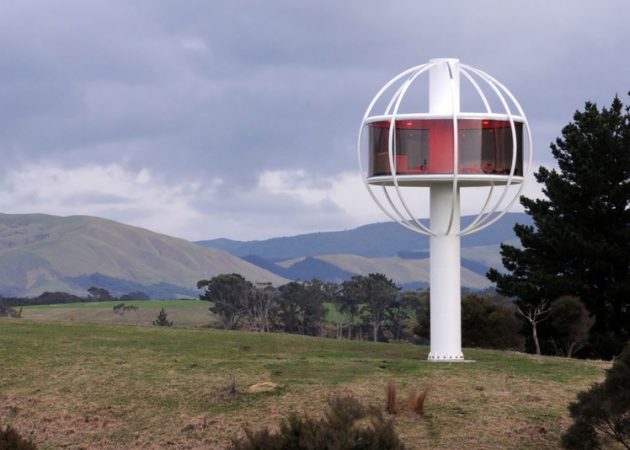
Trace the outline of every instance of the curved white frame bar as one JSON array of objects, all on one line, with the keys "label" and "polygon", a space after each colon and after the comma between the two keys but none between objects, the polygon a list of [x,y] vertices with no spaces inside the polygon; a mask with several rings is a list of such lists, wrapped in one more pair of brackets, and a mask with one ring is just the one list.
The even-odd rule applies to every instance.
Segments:
[{"label": "curved white frame bar", "polygon": [[[482,74],[478,74],[475,68],[475,72],[488,84],[498,97],[508,116],[512,135],[512,162],[507,182],[499,199],[495,204],[491,211],[482,217],[486,206],[490,199],[487,200],[477,217],[470,225],[460,232],[460,235],[465,235],[473,232],[480,228],[499,207],[503,201],[513,180],[517,154],[517,145],[515,125],[511,110],[500,91],[495,85],[486,78],[484,72],[478,71]],[[500,218],[506,211],[498,217]]]},{"label": "curved white frame bar", "polygon": [[[455,95],[459,95],[454,84],[454,78],[453,73],[454,69],[447,60],[446,64],[448,68],[450,77],[450,84],[449,82],[452,110],[453,132],[453,178],[452,199],[450,215],[449,221],[446,232],[443,234],[449,235],[451,232],[456,208],[459,203],[458,186],[458,167],[459,151],[458,128],[458,118],[459,112],[458,99]],[[457,213],[460,214],[459,208]]]},{"label": "curved white frame bar", "polygon": [[416,223],[417,226],[429,235],[435,235],[436,232],[423,225],[413,214],[407,204],[401,191],[398,183],[398,179],[396,171],[395,159],[396,153],[394,134],[396,122],[396,116],[401,102],[409,87],[418,76],[427,71],[432,67],[436,65],[436,63],[430,63],[412,75],[403,85],[396,100],[392,114],[392,118],[390,122],[388,141],[388,153],[391,173],[396,193],[403,207],[409,216],[410,220]]},{"label": "curved white frame bar", "polygon": [[412,231],[422,234],[429,235],[430,233],[419,229],[405,222],[400,213],[391,201],[391,200],[387,194],[387,197],[392,207],[400,217],[400,220],[390,213],[382,204],[375,195],[364,171],[361,156],[361,142],[366,121],[371,111],[376,103],[387,89],[402,78],[413,72],[424,68],[428,64],[423,64],[412,68],[405,71],[391,79],[388,83],[385,84],[372,100],[367,109],[360,125],[357,142],[357,152],[359,168],[362,179],[369,193],[373,200],[388,217],[402,226]]},{"label": "curved white frame bar", "polygon": [[[475,89],[478,94],[481,98],[486,109],[486,113],[489,115],[493,113],[484,93],[476,81],[466,70],[462,68],[460,63],[460,72],[472,85]],[[494,184],[490,184],[490,188],[488,194],[484,203],[477,217],[467,226],[465,230],[474,227],[481,217],[485,211],[492,197],[494,190]],[[460,229],[459,235],[462,236],[462,232]]]},{"label": "curved white frame bar", "polygon": [[460,232],[461,236],[468,235],[486,228],[495,223],[507,213],[515,202],[520,196],[524,188],[527,176],[531,167],[533,156],[533,144],[530,127],[525,114],[520,104],[509,90],[501,83],[491,76],[480,70],[464,64],[460,66],[465,70],[470,70],[479,76],[491,86],[498,95],[509,116],[513,139],[513,153],[512,164],[510,174],[510,180],[513,178],[516,161],[517,148],[516,135],[514,124],[514,119],[506,103],[504,98],[500,93],[497,87],[505,93],[516,107],[521,118],[527,135],[528,159],[522,175],[523,180],[520,184],[519,189],[502,211],[497,214],[494,218],[488,219],[499,207],[506,195],[511,183],[505,184],[503,194],[491,212],[488,213],[481,219],[485,206],[481,211],[473,223]]}]

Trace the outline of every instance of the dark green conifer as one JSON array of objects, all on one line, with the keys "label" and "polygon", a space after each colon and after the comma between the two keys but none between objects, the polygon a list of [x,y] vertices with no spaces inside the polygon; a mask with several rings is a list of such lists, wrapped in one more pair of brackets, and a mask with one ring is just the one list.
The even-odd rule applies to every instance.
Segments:
[{"label": "dark green conifer", "polygon": [[609,357],[619,353],[630,336],[630,112],[616,96],[610,107],[600,109],[593,103],[587,102],[583,111],[576,111],[573,121],[562,130],[562,137],[550,146],[559,169],[540,167],[534,177],[544,185],[543,191],[547,199],[522,198],[521,203],[534,222],[533,226],[517,224],[514,229],[521,242],[521,247],[502,245],[501,254],[507,274],[493,269],[488,272],[488,278],[496,283],[500,293],[517,299],[522,310],[532,309],[544,302],[550,302],[564,295],[572,295],[581,299],[594,319],[594,324],[591,330],[591,354],[601,357]]},{"label": "dark green conifer", "polygon": [[153,325],[158,326],[165,326],[169,327],[173,325],[173,322],[167,320],[167,314],[164,308],[162,308],[156,319],[156,320],[153,321]]}]

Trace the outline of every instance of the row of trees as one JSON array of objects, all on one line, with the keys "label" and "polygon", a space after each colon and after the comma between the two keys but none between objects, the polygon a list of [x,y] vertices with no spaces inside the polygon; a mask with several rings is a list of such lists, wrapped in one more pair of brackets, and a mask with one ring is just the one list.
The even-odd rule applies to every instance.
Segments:
[{"label": "row of trees", "polygon": [[253,284],[237,273],[219,275],[207,280],[198,281],[197,288],[206,290],[199,298],[213,303],[209,310],[219,317],[225,329],[235,329],[244,328],[265,332],[280,330],[286,332],[310,335],[323,335],[323,328],[326,321],[327,310],[325,304],[333,300],[333,284],[314,280],[305,283],[291,282],[277,289],[268,283]]},{"label": "row of trees", "polygon": [[123,301],[140,300],[150,300],[150,296],[142,291],[134,291],[117,297],[111,294],[107,289],[93,286],[87,290],[87,296],[80,296],[64,292],[45,292],[38,296],[33,298],[15,297],[0,297],[0,305],[7,307],[15,307],[31,305],[39,305],[92,302],[119,300]]},{"label": "row of trees", "polygon": [[[383,274],[370,274],[366,276],[356,276],[340,285],[315,279],[305,282],[292,281],[276,289],[268,283],[255,285],[239,275],[234,273],[218,275],[209,280],[200,280],[197,288],[206,290],[199,298],[213,302],[209,310],[219,317],[225,330],[243,328],[265,332],[278,331],[308,335],[331,336],[342,338],[370,339],[374,341],[399,340],[411,334],[405,330],[405,322],[413,319],[422,306],[418,294],[399,295],[400,288]],[[328,320],[329,315],[333,316],[332,320]]]},{"label": "row of trees", "polygon": [[[374,341],[409,341],[427,343],[430,337],[430,324],[429,291],[402,292],[398,286],[384,275],[376,273],[365,276],[357,276],[340,284],[322,282],[316,279],[306,282],[291,282],[278,288],[265,284],[255,285],[238,274],[221,274],[208,280],[199,280],[198,287],[206,291],[199,298],[212,302],[209,310],[218,317],[224,329],[243,329],[265,332],[277,331],[308,335],[334,337],[340,339],[368,339]],[[522,313],[511,300],[493,293],[477,294],[468,292],[462,296],[462,339],[464,346],[523,350],[529,325]],[[574,297],[563,297],[553,302],[537,320],[545,323],[545,348],[550,347],[549,353],[571,356],[586,343],[592,322],[582,302]]]}]

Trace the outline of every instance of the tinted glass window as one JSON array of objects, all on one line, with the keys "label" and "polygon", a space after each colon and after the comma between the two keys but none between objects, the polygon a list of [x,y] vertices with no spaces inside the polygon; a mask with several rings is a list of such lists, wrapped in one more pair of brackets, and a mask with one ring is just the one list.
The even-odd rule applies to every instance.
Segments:
[{"label": "tinted glass window", "polygon": [[[396,174],[451,174],[453,170],[453,122],[449,119],[437,119],[435,120],[419,120],[397,121],[395,130],[396,154]],[[458,174],[509,174],[513,155],[513,145],[511,128],[508,121],[472,119],[459,119],[458,124],[459,159]],[[382,121],[369,124],[369,176],[386,175],[391,174],[388,151],[389,122]],[[523,174],[523,156],[522,152],[523,124],[515,121],[517,148],[516,166],[514,174],[518,176]]]}]

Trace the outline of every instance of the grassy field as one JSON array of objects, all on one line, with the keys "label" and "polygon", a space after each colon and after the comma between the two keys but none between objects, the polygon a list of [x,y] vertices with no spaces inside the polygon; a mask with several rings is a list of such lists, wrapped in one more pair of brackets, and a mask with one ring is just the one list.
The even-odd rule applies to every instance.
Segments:
[{"label": "grassy field", "polygon": [[[0,421],[33,438],[43,448],[225,448],[232,436],[242,435],[242,427],[273,426],[291,411],[320,415],[330,395],[350,392],[366,404],[383,406],[385,386],[392,380],[405,395],[412,387],[429,388],[424,418],[405,413],[394,418],[398,432],[409,448],[469,449],[557,449],[559,436],[569,423],[566,408],[577,392],[602,379],[609,363],[534,356],[516,353],[467,349],[465,354],[476,363],[440,364],[425,362],[428,348],[404,344],[378,344],[286,335],[115,325],[0,319]],[[278,384],[277,389],[264,393],[248,393],[248,386],[268,381]],[[230,392],[234,382],[237,392]]]},{"label": "grassy field", "polygon": [[[52,305],[42,305],[24,306],[22,314],[24,318],[35,320],[74,322],[85,322],[107,324],[151,325],[156,318],[161,308],[165,308],[169,320],[174,322],[175,327],[206,327],[212,323],[217,323],[216,317],[209,312],[210,302],[195,300],[185,300],[117,301],[76,303]],[[115,313],[112,308],[121,303],[139,308],[135,311],[127,311]]]},{"label": "grassy field", "polygon": [[[107,324],[126,324],[150,326],[162,307],[168,314],[168,320],[173,321],[173,326],[187,328],[202,328],[210,326],[221,327],[220,320],[213,314],[209,312],[210,302],[198,300],[177,300],[117,301],[75,303],[25,306],[22,313],[23,318],[35,320],[74,322],[85,322]],[[328,320],[333,322],[346,321],[346,317],[331,304],[326,304]],[[139,308],[135,311],[114,312],[113,307],[121,303]]]}]

